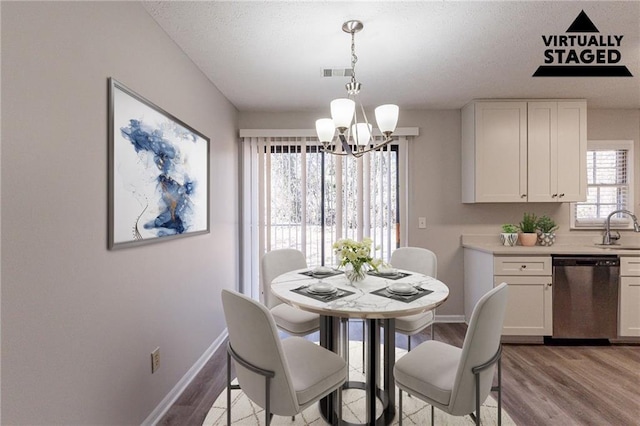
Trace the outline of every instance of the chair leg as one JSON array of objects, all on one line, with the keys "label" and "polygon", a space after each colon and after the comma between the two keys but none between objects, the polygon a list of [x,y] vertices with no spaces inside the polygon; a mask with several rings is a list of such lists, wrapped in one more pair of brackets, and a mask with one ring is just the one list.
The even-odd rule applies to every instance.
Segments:
[{"label": "chair leg", "polygon": [[475,420],[475,424],[478,426],[480,425],[480,380],[479,373],[477,373],[473,376],[475,376],[476,406]]},{"label": "chair leg", "polygon": [[406,336],[408,337],[408,353],[411,349],[411,337],[410,335]]},{"label": "chair leg", "polygon": [[434,322],[432,322],[430,326],[430,328],[431,340],[435,340],[434,329]]},{"label": "chair leg", "polygon": [[226,391],[227,395],[227,426],[231,426],[231,374],[230,372],[231,356],[227,350],[227,387]]},{"label": "chair leg", "polygon": [[338,414],[337,425],[340,426],[342,425],[342,390],[340,386],[336,391],[337,393],[337,400]]},{"label": "chair leg", "polygon": [[431,426],[435,426],[435,409],[433,405],[431,405]]},{"label": "chair leg", "polygon": [[269,377],[265,377],[265,425],[268,426],[270,425],[271,418],[270,411],[270,404]]},{"label": "chair leg", "polygon": [[502,394],[501,385],[501,358],[499,358],[498,361],[498,390],[497,388],[498,396],[498,426],[501,426],[501,418],[502,420],[501,412],[502,414],[501,405],[501,392]]},{"label": "chair leg", "polygon": [[402,394],[403,394],[402,390],[399,389],[399,399],[398,404],[399,408],[398,413],[399,422],[399,426],[402,426]]}]

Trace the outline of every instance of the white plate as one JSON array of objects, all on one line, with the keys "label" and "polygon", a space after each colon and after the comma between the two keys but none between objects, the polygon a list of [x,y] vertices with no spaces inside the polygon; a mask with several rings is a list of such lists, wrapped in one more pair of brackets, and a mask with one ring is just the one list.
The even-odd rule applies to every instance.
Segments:
[{"label": "white plate", "polygon": [[333,273],[335,271],[331,268],[322,266],[318,266],[318,267],[313,268],[311,272],[315,275],[328,275]]},{"label": "white plate", "polygon": [[320,283],[315,283],[310,285],[307,289],[308,292],[316,294],[331,294],[336,292],[337,288],[331,284],[322,282]]},{"label": "white plate", "polygon": [[405,283],[394,283],[387,287],[388,291],[395,294],[408,295],[416,294],[418,290],[416,288],[409,284]]}]

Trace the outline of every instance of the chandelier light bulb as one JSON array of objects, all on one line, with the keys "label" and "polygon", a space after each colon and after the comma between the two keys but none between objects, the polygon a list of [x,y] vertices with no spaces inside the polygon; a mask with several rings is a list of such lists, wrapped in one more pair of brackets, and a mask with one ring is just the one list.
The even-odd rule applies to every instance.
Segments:
[{"label": "chandelier light bulb", "polygon": [[349,128],[353,119],[355,111],[355,103],[353,100],[346,98],[340,98],[332,101],[330,105],[332,119],[335,127],[342,133]]},{"label": "chandelier light bulb", "polygon": [[382,133],[386,135],[390,134],[394,132],[397,125],[398,118],[399,114],[399,106],[392,104],[387,104],[379,106],[375,110],[375,114],[378,127]]},{"label": "chandelier light bulb", "polygon": [[329,118],[325,118],[316,120],[316,131],[320,142],[325,143],[330,143],[333,139],[335,132],[335,126],[333,120]]},{"label": "chandelier light bulb", "polygon": [[351,126],[351,132],[352,136],[356,141],[358,145],[368,145],[371,135],[372,125],[367,123],[358,123]]}]

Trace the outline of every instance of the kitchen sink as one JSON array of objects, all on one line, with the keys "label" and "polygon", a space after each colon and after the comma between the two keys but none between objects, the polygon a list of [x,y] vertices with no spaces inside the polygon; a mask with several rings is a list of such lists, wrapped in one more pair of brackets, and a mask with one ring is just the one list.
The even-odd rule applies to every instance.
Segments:
[{"label": "kitchen sink", "polygon": [[596,247],[603,249],[627,250],[640,250],[640,245],[620,245],[614,244],[610,245],[600,244],[595,244]]}]

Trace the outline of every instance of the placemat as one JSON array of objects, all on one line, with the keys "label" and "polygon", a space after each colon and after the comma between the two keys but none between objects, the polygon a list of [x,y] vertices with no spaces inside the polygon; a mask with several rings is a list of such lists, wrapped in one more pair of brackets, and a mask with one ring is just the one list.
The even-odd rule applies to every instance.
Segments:
[{"label": "placemat", "polygon": [[419,291],[415,294],[411,295],[398,295],[394,293],[389,292],[386,286],[380,289],[372,292],[369,294],[375,294],[384,297],[408,303],[412,302],[426,295],[433,293],[433,291],[417,287],[415,288]]},{"label": "placemat", "polygon": [[338,288],[336,292],[334,293],[324,295],[312,293],[308,291],[308,286],[305,285],[291,290],[291,291],[314,299],[320,301],[324,302],[328,302],[336,300],[350,295],[355,294],[355,292]]},{"label": "placemat", "polygon": [[375,271],[368,271],[368,274],[377,277],[385,279],[394,280],[398,280],[406,277],[412,275],[409,273],[399,272],[395,275],[387,275],[381,274]]},{"label": "placemat", "polygon": [[345,272],[338,270],[334,270],[330,273],[322,274],[315,273],[311,270],[308,271],[300,272],[300,274],[311,277],[323,279],[321,278],[328,278],[337,275],[343,274]]}]

